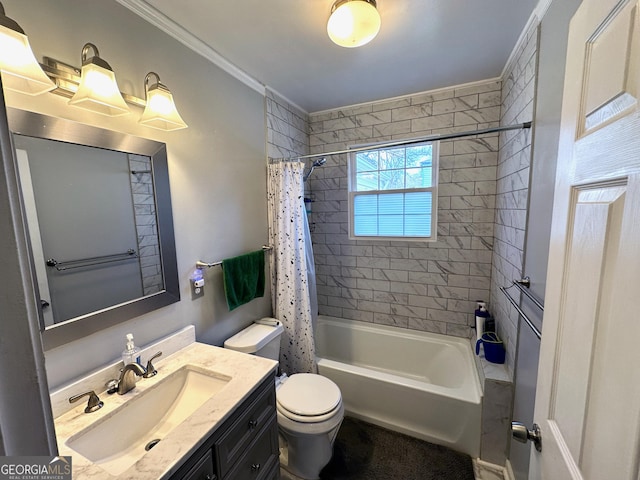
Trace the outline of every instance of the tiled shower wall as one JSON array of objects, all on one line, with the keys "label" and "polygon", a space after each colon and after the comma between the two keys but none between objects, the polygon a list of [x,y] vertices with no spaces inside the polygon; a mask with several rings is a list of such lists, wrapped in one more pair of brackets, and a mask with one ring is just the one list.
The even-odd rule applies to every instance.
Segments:
[{"label": "tiled shower wall", "polygon": [[[531,154],[531,130],[521,130],[501,133],[497,179],[495,239],[493,260],[490,310],[496,319],[499,334],[507,346],[507,366],[512,377],[514,365],[519,316],[498,287],[511,285],[513,280],[521,278],[523,274],[524,251],[529,189],[529,181]],[[526,34],[504,75],[502,90],[502,109],[500,121],[501,125],[507,125],[532,121],[534,114],[534,101],[537,63],[538,31],[536,24]],[[509,292],[518,301],[517,290],[513,287]]]},{"label": "tiled shower wall", "polygon": [[267,150],[268,158],[277,158],[290,157],[309,153],[308,115],[271,90],[267,90],[266,95]]},{"label": "tiled shower wall", "polygon": [[153,180],[151,170],[151,159],[147,156],[127,154],[131,172],[130,177],[137,237],[138,250],[144,295],[150,295],[163,289],[163,281],[155,206],[155,198],[153,190]]},{"label": "tiled shower wall", "polygon": [[[470,336],[475,300],[489,300],[493,239],[497,165],[498,161],[498,136],[494,134],[446,141],[440,144],[438,237],[436,242],[377,241],[349,240],[347,232],[347,155],[328,156],[326,165],[314,171],[307,189],[313,199],[311,216],[320,314],[464,337]],[[502,82],[494,80],[466,87],[446,89],[309,115],[311,153],[320,153],[383,141],[420,137],[431,134],[474,130],[497,125],[500,119]]]}]

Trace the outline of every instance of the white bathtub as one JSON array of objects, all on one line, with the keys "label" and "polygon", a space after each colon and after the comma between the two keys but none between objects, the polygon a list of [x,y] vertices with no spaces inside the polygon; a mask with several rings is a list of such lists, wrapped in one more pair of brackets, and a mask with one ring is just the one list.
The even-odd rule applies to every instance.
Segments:
[{"label": "white bathtub", "polygon": [[319,373],[333,380],[341,390],[346,414],[380,426],[466,453],[475,458],[479,456],[482,393],[469,341],[452,337],[335,318],[320,315],[317,326],[316,345]]}]

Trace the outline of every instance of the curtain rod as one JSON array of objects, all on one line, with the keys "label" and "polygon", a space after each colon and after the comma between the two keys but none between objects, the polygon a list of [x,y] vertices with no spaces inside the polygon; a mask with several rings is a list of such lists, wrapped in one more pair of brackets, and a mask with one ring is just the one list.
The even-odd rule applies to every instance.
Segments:
[{"label": "curtain rod", "polygon": [[471,131],[446,134],[435,134],[424,137],[390,142],[367,146],[321,153],[292,157],[274,159],[270,159],[270,163],[276,163],[280,161],[293,161],[357,152],[397,146],[409,145],[431,141],[445,140],[493,133],[514,130],[528,129],[532,127],[532,122],[524,122],[524,123],[505,126],[494,127]]}]

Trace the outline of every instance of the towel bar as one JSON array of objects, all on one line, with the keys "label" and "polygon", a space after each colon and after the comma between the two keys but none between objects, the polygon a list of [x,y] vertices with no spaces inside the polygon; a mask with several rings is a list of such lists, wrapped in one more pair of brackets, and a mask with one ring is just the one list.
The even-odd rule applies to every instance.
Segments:
[{"label": "towel bar", "polygon": [[515,280],[512,285],[506,288],[504,287],[499,287],[502,292],[507,298],[508,300],[525,322],[531,329],[537,338],[541,340],[541,333],[540,331],[523,311],[518,304],[514,298],[507,292],[507,288],[510,288],[515,285],[528,297],[542,310],[544,310],[543,305],[538,301],[530,294],[524,290],[524,288]]},{"label": "towel bar", "polygon": [[51,258],[46,261],[46,265],[49,267],[55,267],[57,271],[62,271],[91,266],[127,260],[133,258],[139,258],[135,249],[130,249],[125,252],[121,253],[105,255],[65,261],[59,261]]},{"label": "towel bar", "polygon": [[[222,265],[223,261],[211,262],[213,263],[204,262],[200,260],[196,262],[196,268],[198,269],[209,268]],[[265,251],[270,251],[274,248],[273,247],[269,245],[264,245],[260,248]]]},{"label": "towel bar", "polygon": [[544,311],[544,307],[541,302],[534,297],[529,291],[530,283],[530,278],[527,276],[520,280],[516,280],[512,283],[526,296],[542,311]]}]

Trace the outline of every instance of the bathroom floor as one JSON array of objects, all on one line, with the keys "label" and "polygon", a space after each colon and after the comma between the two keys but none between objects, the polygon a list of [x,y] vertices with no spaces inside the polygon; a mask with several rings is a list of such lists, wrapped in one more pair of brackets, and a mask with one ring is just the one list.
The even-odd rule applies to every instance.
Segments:
[{"label": "bathroom floor", "polygon": [[467,455],[395,432],[349,417],[345,417],[334,445],[334,454],[332,460],[322,471],[320,475],[321,480],[389,480],[393,479],[412,480],[474,480],[474,472],[471,458]]}]

